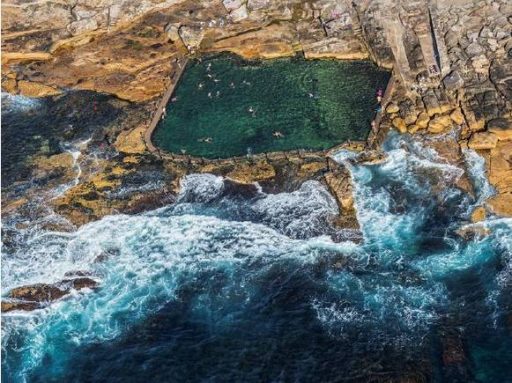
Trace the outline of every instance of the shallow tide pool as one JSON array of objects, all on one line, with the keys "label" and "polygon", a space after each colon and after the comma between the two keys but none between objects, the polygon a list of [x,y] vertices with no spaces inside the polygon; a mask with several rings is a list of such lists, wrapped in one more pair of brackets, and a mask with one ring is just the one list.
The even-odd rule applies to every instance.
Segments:
[{"label": "shallow tide pool", "polygon": [[233,56],[224,54],[191,61],[185,71],[166,110],[167,114],[157,127],[153,139],[156,146],[167,151],[211,158],[222,158],[247,154],[298,149],[327,149],[347,140],[366,140],[377,106],[376,93],[379,88],[384,89],[390,77],[389,73],[366,61],[310,60],[291,58],[249,62]]}]

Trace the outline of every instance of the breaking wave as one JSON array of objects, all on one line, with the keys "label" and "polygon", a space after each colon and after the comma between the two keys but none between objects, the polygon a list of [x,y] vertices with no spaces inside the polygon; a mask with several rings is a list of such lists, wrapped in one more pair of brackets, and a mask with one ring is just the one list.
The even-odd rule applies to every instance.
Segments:
[{"label": "breaking wave", "polygon": [[[357,213],[364,239],[363,243],[331,240],[330,219],[338,213],[336,202],[320,182],[310,181],[291,193],[266,194],[256,185],[239,185],[214,175],[200,174],[185,177],[176,204],[143,214],[109,216],[70,232],[32,232],[20,248],[3,254],[2,287],[4,292],[22,284],[59,282],[69,273],[79,271],[89,274],[101,284],[97,291],[81,290],[43,309],[28,313],[16,312],[3,316],[3,377],[8,381],[102,381],[114,373],[137,380],[150,375],[156,380],[236,380],[287,380],[309,381],[319,374],[327,378],[339,368],[357,370],[354,360],[360,360],[363,367],[371,360],[393,365],[394,361],[431,352],[436,327],[466,325],[461,319],[478,317],[479,323],[468,327],[468,335],[476,328],[496,328],[510,307],[512,220],[491,218],[481,224],[489,229],[487,235],[464,241],[455,230],[467,224],[468,212],[492,193],[481,175],[483,164],[474,152],[466,152],[466,170],[444,162],[434,150],[410,138],[391,136],[384,147],[389,158],[381,165],[355,165],[346,160],[354,155],[342,151],[333,157],[350,168],[355,191]],[[460,189],[456,183],[468,170],[476,190],[475,197]],[[467,296],[468,286],[476,292]],[[266,366],[265,376],[259,368]]]}]

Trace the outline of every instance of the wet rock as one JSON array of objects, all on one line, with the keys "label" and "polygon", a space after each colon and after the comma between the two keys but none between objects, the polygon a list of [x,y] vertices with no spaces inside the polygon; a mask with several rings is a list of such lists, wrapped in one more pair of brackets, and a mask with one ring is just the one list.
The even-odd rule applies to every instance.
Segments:
[{"label": "wet rock", "polygon": [[133,197],[127,205],[124,211],[128,214],[137,214],[145,211],[149,211],[155,209],[174,203],[176,200],[175,194],[165,189],[152,192],[137,193],[137,195]]},{"label": "wet rock", "polygon": [[246,183],[241,183],[228,179],[224,179],[224,187],[221,196],[241,197],[245,199],[255,198],[260,193],[260,189],[258,187],[256,183],[244,184]]},{"label": "wet rock", "polygon": [[365,165],[375,165],[380,164],[386,161],[388,157],[386,153],[380,150],[367,150],[360,153],[357,157],[350,161],[351,162],[356,164]]},{"label": "wet rock", "polygon": [[480,206],[474,209],[471,215],[471,222],[475,223],[480,222],[485,220],[486,216],[486,211],[484,207]]},{"label": "wet rock", "polygon": [[466,225],[454,231],[456,233],[467,241],[471,241],[475,239],[480,239],[488,236],[492,232],[489,228],[482,225]]},{"label": "wet rock", "polygon": [[37,284],[18,287],[13,289],[8,293],[8,297],[11,298],[27,301],[38,302],[51,302],[61,298],[70,293],[72,289],[79,290],[85,288],[93,288],[97,287],[98,283],[92,279],[84,277],[74,279],[64,280],[56,284]]},{"label": "wet rock", "polygon": [[36,302],[19,301],[13,300],[2,300],[1,305],[1,312],[4,313],[12,311],[32,311],[38,309],[42,307],[40,303]]}]

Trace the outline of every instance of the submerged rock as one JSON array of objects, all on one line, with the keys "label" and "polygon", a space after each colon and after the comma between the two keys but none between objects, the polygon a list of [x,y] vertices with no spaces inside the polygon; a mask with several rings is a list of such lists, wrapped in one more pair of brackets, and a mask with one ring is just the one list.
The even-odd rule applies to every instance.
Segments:
[{"label": "submerged rock", "polygon": [[[46,284],[42,283],[17,287],[11,290],[7,295],[8,300],[2,301],[1,309],[3,313],[16,310],[30,311],[44,307],[45,304],[55,301],[71,293],[72,290],[80,290],[86,288],[95,289],[99,285],[96,281],[87,277],[80,277],[72,279],[67,279],[55,284]],[[84,273],[78,271],[73,275],[77,276]]]}]

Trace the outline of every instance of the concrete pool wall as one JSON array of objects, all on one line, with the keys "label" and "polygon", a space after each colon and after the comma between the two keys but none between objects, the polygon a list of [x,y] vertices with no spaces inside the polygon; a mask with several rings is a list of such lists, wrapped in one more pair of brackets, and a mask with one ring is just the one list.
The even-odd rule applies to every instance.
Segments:
[{"label": "concrete pool wall", "polygon": [[[238,154],[219,156],[204,156],[200,154],[174,150],[167,150],[154,143],[155,139],[155,131],[162,128],[162,115],[166,110],[167,115],[173,112],[174,105],[169,101],[179,87],[182,76],[189,63],[187,56],[183,55],[179,60],[179,69],[174,73],[171,85],[167,90],[157,106],[149,128],[145,131],[144,140],[149,150],[156,153],[160,156],[170,157],[174,160],[190,162],[192,160],[221,162],[225,159],[245,158],[248,156],[240,153]],[[350,146],[361,149],[376,140],[382,134],[378,134],[381,114],[378,110],[373,115],[372,119],[375,123],[373,130],[368,126],[368,134],[364,137],[359,137],[359,139],[338,140],[331,145],[323,148],[308,148],[307,141],[302,145],[295,148],[288,148],[281,150],[264,150],[254,153],[248,153],[254,159],[263,159],[274,154],[279,157],[287,153],[293,157],[315,152],[316,155],[326,155],[334,148],[342,146],[345,147]],[[395,82],[395,77],[393,73],[386,72],[388,74],[387,83],[380,83],[379,88],[383,85],[386,89],[380,105],[385,106],[393,90],[393,85]],[[220,56],[232,58],[251,65],[263,62],[267,63],[272,61],[284,59],[260,60],[255,62],[245,60],[235,55],[222,53]],[[356,65],[362,61],[332,60],[305,60],[308,62],[324,62],[328,61],[346,64],[348,63]],[[205,58],[194,59],[196,65],[203,60],[208,61],[212,55]],[[370,91],[367,96],[370,100],[376,96]],[[382,68],[375,67],[376,71],[384,72]],[[290,60],[298,59],[299,61],[304,59],[296,57]],[[362,63],[366,64],[371,63],[368,61],[363,61]],[[187,127],[187,129],[193,129],[193,127]],[[289,65],[294,65],[292,61]],[[350,78],[350,74],[346,76]],[[370,76],[375,73],[370,73]]]}]

